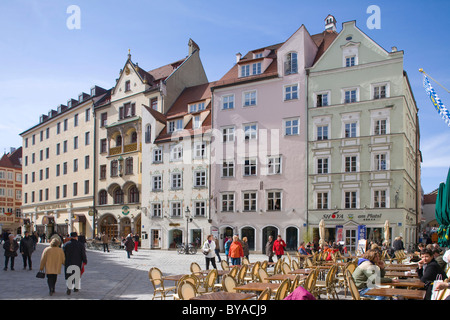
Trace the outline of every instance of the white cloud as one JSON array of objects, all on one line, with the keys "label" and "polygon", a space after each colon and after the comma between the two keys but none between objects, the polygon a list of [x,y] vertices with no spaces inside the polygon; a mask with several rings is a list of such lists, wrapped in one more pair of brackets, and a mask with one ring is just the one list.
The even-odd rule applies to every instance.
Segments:
[{"label": "white cloud", "polygon": [[450,141],[450,133],[444,133],[433,137],[421,140],[421,148],[423,159],[422,167],[429,168],[448,168],[450,165],[450,149],[449,145]]}]

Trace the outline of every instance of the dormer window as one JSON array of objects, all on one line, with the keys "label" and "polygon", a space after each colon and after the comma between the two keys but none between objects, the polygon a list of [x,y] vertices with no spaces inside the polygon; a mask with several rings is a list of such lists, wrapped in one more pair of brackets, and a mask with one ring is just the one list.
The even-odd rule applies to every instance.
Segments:
[{"label": "dormer window", "polygon": [[173,133],[171,132],[179,131],[183,129],[183,121],[182,119],[178,119],[178,120],[169,121],[168,126],[168,133]]},{"label": "dormer window", "polygon": [[256,62],[256,63],[244,65],[241,66],[241,72],[240,77],[246,77],[252,75],[257,75],[262,73],[262,63],[260,62]]},{"label": "dormer window", "polygon": [[298,63],[297,58],[298,56],[296,52],[291,52],[286,55],[285,66],[285,75],[295,74],[298,73]]},{"label": "dormer window", "polygon": [[81,93],[80,95],[79,93],[78,100],[80,103],[83,102],[83,93]]},{"label": "dormer window", "polygon": [[245,66],[241,66],[241,77],[245,77],[250,76],[250,65],[243,65]]},{"label": "dormer window", "polygon": [[263,53],[261,52],[257,53],[254,53],[254,57],[255,59],[260,58],[261,58],[263,57]]},{"label": "dormer window", "polygon": [[192,113],[193,113],[205,110],[205,102],[198,102],[200,103],[190,104],[189,107],[189,112]]}]

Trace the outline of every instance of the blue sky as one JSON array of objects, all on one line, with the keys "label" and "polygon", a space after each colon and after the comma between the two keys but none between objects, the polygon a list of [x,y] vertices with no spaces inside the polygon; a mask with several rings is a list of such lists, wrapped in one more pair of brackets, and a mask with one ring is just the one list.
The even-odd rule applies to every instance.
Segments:
[{"label": "blue sky", "polygon": [[[93,85],[112,88],[131,48],[132,59],[145,69],[149,70],[185,57],[188,52],[187,42],[191,38],[201,47],[201,58],[210,81],[217,80],[233,66],[236,52],[245,53],[250,50],[284,41],[304,23],[311,35],[324,30],[324,19],[330,12],[337,18],[339,32],[343,22],[355,20],[358,27],[389,52],[393,45],[405,51],[404,68],[407,72],[419,110],[422,155],[422,184],[425,194],[438,188],[439,183],[445,181],[450,163],[450,129],[435,111],[422,86],[422,75],[417,71],[420,67],[446,87],[450,88],[448,18],[450,2],[445,0],[411,1],[319,1],[281,0],[276,2],[265,0],[222,1],[212,0],[137,0],[133,1],[101,0],[16,0],[0,2],[0,59],[3,63],[0,75],[0,108],[2,115],[0,122],[0,152],[22,144],[19,133],[37,124],[40,116],[84,92],[88,92]],[[377,5],[381,11],[381,28],[369,30],[366,22],[371,15],[366,12],[369,5]],[[80,29],[69,29],[66,22],[72,15],[66,11],[71,4],[80,7]],[[450,108],[450,95],[432,81],[443,102]]]}]

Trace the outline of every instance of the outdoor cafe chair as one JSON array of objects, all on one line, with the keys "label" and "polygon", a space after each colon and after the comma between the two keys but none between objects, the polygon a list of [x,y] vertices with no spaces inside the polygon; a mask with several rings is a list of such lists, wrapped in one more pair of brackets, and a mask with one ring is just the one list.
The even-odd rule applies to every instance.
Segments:
[{"label": "outdoor cafe chair", "polygon": [[271,282],[267,279],[269,276],[269,275],[265,269],[261,268],[258,271],[258,278],[259,282],[263,283],[267,283]]},{"label": "outdoor cafe chair", "polygon": [[336,281],[337,265],[333,265],[328,272],[324,281],[316,281],[315,288],[318,297],[322,294],[326,294],[328,299],[329,299],[331,295],[332,298],[338,299],[338,296],[336,290],[336,285],[335,287]]},{"label": "outdoor cafe chair", "polygon": [[221,260],[221,266],[224,271],[229,271],[230,269],[229,265],[226,260]]},{"label": "outdoor cafe chair", "polygon": [[272,293],[271,289],[270,288],[266,288],[259,296],[257,300],[270,300]]},{"label": "outdoor cafe chair", "polygon": [[316,282],[319,270],[317,267],[316,269],[312,270],[307,277],[304,283],[304,285],[303,287],[312,294],[314,293],[315,284]]},{"label": "outdoor cafe chair", "polygon": [[240,284],[244,284],[245,282],[245,277],[247,273],[248,269],[248,265],[247,264],[243,264],[245,265],[242,265],[238,273],[237,278],[237,283]]},{"label": "outdoor cafe chair", "polygon": [[183,281],[179,286],[178,293],[180,300],[189,300],[192,298],[196,297],[198,292],[197,291],[195,287],[191,282],[187,281]]},{"label": "outdoor cafe chair", "polygon": [[285,261],[282,265],[282,268],[281,269],[283,274],[290,274],[288,273],[292,271],[290,266]]},{"label": "outdoor cafe chair", "polygon": [[261,263],[258,261],[254,264],[249,276],[244,277],[244,281],[246,282],[250,282],[253,281],[253,282],[257,281],[258,270],[260,269]]},{"label": "outdoor cafe chair", "polygon": [[180,300],[180,297],[178,293],[180,290],[181,285],[186,281],[192,283],[197,291],[199,284],[199,278],[192,274],[190,275],[187,274],[180,278],[177,285],[177,293],[173,295],[174,300]]},{"label": "outdoor cafe chair", "polygon": [[300,277],[301,277],[300,275],[296,275],[296,276],[293,281],[292,280],[291,286],[289,290],[289,292],[292,292],[299,286],[300,282]]},{"label": "outdoor cafe chair", "polygon": [[262,268],[267,271],[268,263],[267,259],[266,261],[265,259],[261,264],[261,268]]},{"label": "outdoor cafe chair", "polygon": [[210,270],[203,283],[202,286],[199,286],[198,291],[200,293],[205,293],[213,291],[215,282],[218,276],[218,271],[215,269],[211,269],[213,270]]},{"label": "outdoor cafe chair", "polygon": [[237,266],[233,266],[228,274],[230,276],[231,276],[236,279],[237,276],[239,271],[239,267]]},{"label": "outdoor cafe chair", "polygon": [[274,300],[282,300],[288,295],[288,291],[290,287],[290,279],[284,279],[276,291],[275,297]]},{"label": "outdoor cafe chair", "polygon": [[152,300],[154,300],[158,293],[162,301],[165,297],[166,298],[168,293],[176,290],[176,286],[166,287],[164,285],[164,281],[162,275],[162,273],[159,268],[153,267],[148,272],[149,279],[153,286],[154,290]]},{"label": "outdoor cafe chair", "polygon": [[233,277],[226,275],[222,277],[222,285],[223,291],[228,292],[237,292],[235,289],[236,285],[237,287],[237,283],[236,281]]},{"label": "outdoor cafe chair", "polygon": [[292,270],[300,269],[299,263],[295,260],[293,258],[292,263]]},{"label": "outdoor cafe chair", "polygon": [[191,273],[196,274],[201,274],[202,269],[201,269],[200,265],[196,262],[192,262],[190,266],[190,269]]},{"label": "outdoor cafe chair", "polygon": [[349,270],[346,270],[346,277],[352,298],[354,300],[370,300],[370,298],[361,297],[358,289],[352,276],[352,275]]}]

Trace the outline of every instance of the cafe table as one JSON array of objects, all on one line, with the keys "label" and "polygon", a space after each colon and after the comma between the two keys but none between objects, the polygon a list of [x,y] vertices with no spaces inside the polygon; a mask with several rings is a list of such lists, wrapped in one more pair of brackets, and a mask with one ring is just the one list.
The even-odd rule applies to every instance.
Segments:
[{"label": "cafe table", "polygon": [[391,288],[374,288],[365,293],[365,295],[374,296],[383,296],[387,297],[402,296],[407,299],[422,300],[424,299],[426,292],[426,290],[407,289]]},{"label": "cafe table", "polygon": [[[293,274],[277,274],[270,276],[264,279],[266,280],[273,281],[282,281],[286,279],[294,280],[295,279],[297,275]],[[305,275],[301,275],[300,277],[300,281],[308,277]]]},{"label": "cafe table", "polygon": [[296,274],[306,275],[310,273],[313,269],[311,268],[303,268],[301,269],[296,269],[292,271],[289,272],[289,274],[298,275]]},{"label": "cafe table", "polygon": [[272,291],[276,291],[280,285],[280,283],[264,283],[257,282],[253,283],[249,283],[241,285],[236,286],[238,287],[233,288],[238,291],[252,291],[261,292],[265,290],[268,286]]},{"label": "cafe table", "polygon": [[415,288],[419,289],[425,287],[425,283],[417,279],[401,279],[396,282],[388,283],[385,284],[387,285],[395,287],[400,287]]},{"label": "cafe table", "polygon": [[398,271],[407,271],[414,270],[418,267],[415,265],[402,265],[390,264],[385,266],[385,270]]},{"label": "cafe table", "polygon": [[402,277],[413,278],[417,278],[419,277],[417,273],[408,272],[402,271],[391,271],[387,270],[385,274],[385,277]]},{"label": "cafe table", "polygon": [[191,300],[200,300],[204,301],[209,300],[247,300],[256,297],[256,294],[246,293],[242,293],[234,292],[236,293],[231,292],[220,291],[216,292],[213,292],[200,295],[190,299]]}]

